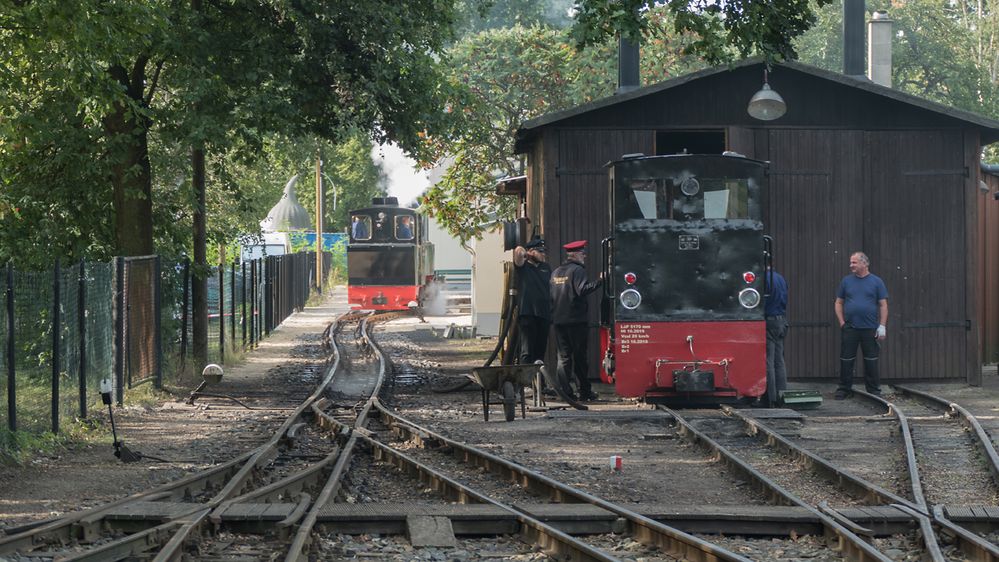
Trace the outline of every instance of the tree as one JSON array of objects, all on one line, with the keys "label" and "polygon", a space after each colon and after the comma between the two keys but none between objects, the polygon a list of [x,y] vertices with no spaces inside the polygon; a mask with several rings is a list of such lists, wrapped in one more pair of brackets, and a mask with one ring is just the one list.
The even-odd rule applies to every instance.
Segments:
[{"label": "tree", "polygon": [[[996,74],[999,62],[993,49],[991,57],[984,46],[995,44],[999,30],[999,13],[985,9],[985,3],[970,6],[965,2],[945,3],[929,0],[912,0],[902,3],[893,3],[880,0],[868,2],[868,10],[885,10],[893,22],[893,88],[931,100],[999,119],[998,81]],[[816,26],[797,40],[796,45],[803,62],[838,72],[842,67],[842,3],[838,2],[820,9]]]},{"label": "tree", "polygon": [[[453,13],[450,1],[308,3],[249,0],[201,0],[190,4],[156,0],[133,2],[33,0],[6,5],[0,17],[0,49],[8,55],[0,79],[12,92],[2,98],[1,115],[18,117],[0,124],[5,181],[30,176],[35,163],[25,155],[31,151],[66,149],[90,166],[75,174],[63,165],[51,180],[66,183],[84,173],[89,182],[76,190],[95,194],[95,201],[113,201],[115,221],[113,248],[122,254],[150,253],[154,234],[150,134],[156,130],[166,145],[183,144],[218,149],[241,137],[248,145],[259,141],[266,133],[309,134],[338,141],[349,130],[360,130],[379,140],[392,139],[416,154],[421,150],[424,130],[446,136],[449,118],[442,109],[449,87],[441,72],[443,46],[452,38]],[[59,129],[47,132],[43,124],[59,123]],[[17,201],[7,201],[0,209],[15,209]],[[71,146],[62,145],[63,139],[80,139]]]},{"label": "tree", "polygon": [[[608,39],[620,36],[636,39],[651,37],[670,31],[679,35],[692,34],[695,39],[684,49],[684,54],[700,56],[710,64],[719,64],[740,57],[759,55],[769,60],[796,59],[793,41],[815,22],[815,13],[809,0],[728,0],[724,2],[713,0],[596,0],[580,0],[577,4],[576,22],[571,33],[577,45],[583,46],[602,43]],[[663,7],[670,16],[671,30],[661,26],[665,20],[655,21],[643,15],[654,8]],[[821,7],[832,0],[814,0],[815,5]]]},{"label": "tree", "polygon": [[562,29],[572,23],[569,15],[574,0],[455,0],[456,19],[459,36],[469,35],[488,30],[507,28],[516,25],[527,27],[543,25]]},{"label": "tree", "polygon": [[[429,137],[428,141],[437,159],[448,166],[443,178],[427,192],[422,205],[453,235],[464,241],[480,235],[485,223],[496,218],[513,218],[516,201],[495,195],[496,180],[502,176],[516,176],[524,173],[525,163],[522,157],[514,154],[515,132],[525,120],[611,95],[616,85],[616,41],[610,41],[578,50],[565,32],[542,26],[515,26],[503,29],[493,29],[466,36],[450,49],[452,79],[466,86],[471,97],[453,105],[463,122],[458,140]],[[702,67],[705,62],[681,52],[694,40],[692,35],[665,33],[643,45],[642,75],[647,84]],[[657,9],[648,16],[662,22],[669,15]]]},{"label": "tree", "polygon": [[423,204],[449,232],[465,241],[479,233],[481,226],[494,214],[510,216],[514,202],[494,196],[495,179],[500,176],[524,174],[524,161],[512,153],[514,134],[522,121],[543,113],[568,107],[572,102],[570,92],[573,79],[569,69],[574,50],[560,40],[559,31],[543,27],[517,27],[490,30],[466,37],[451,49],[453,79],[464,85],[471,95],[454,108],[463,120],[462,135],[455,141],[430,136],[427,143],[434,148],[437,159],[452,161],[441,181],[427,192]]}]

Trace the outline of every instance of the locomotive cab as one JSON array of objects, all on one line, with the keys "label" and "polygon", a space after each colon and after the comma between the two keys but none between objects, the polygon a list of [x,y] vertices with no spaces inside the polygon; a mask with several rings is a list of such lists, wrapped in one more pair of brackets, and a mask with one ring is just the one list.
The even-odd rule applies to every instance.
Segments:
[{"label": "locomotive cab", "polygon": [[604,370],[608,371],[620,396],[643,397],[648,401],[689,405],[731,402],[762,396],[766,392],[764,295],[764,242],[761,202],[766,163],[745,158],[722,155],[679,155],[629,158],[609,163],[611,236],[604,243],[605,304],[603,314],[605,353]]}]

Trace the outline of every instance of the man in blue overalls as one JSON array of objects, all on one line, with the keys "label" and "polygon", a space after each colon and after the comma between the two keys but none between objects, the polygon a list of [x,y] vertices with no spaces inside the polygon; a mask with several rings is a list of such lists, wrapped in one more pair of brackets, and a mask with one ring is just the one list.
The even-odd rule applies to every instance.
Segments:
[{"label": "man in blue overalls", "polygon": [[766,399],[770,408],[777,405],[782,391],[786,390],[787,384],[787,377],[784,356],[784,341],[787,334],[789,325],[786,316],[788,293],[787,283],[783,276],[769,267],[765,272],[767,286],[769,290],[765,302],[767,391]]}]

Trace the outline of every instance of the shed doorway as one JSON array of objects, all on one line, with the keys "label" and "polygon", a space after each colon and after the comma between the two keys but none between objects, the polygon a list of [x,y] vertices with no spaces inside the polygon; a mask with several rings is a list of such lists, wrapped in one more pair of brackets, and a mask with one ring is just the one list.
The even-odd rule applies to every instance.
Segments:
[{"label": "shed doorway", "polygon": [[687,130],[657,131],[656,136],[656,155],[689,154],[722,154],[726,149],[725,131],[720,130]]}]

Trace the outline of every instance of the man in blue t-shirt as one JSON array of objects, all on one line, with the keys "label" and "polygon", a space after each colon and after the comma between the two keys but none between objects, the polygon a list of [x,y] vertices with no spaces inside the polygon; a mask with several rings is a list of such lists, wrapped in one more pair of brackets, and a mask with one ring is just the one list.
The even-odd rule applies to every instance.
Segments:
[{"label": "man in blue t-shirt", "polygon": [[837,292],[835,304],[835,313],[841,328],[840,383],[835,395],[837,401],[852,395],[853,372],[858,344],[863,354],[865,382],[868,393],[880,395],[878,364],[880,341],[885,340],[888,315],[888,293],[884,282],[869,271],[870,259],[862,252],[854,252],[850,258],[851,275],[844,277]]},{"label": "man in blue t-shirt", "polygon": [[788,332],[788,322],[786,316],[788,293],[788,285],[783,276],[769,267],[765,273],[766,277],[765,281],[768,289],[765,302],[766,336],[767,404],[772,407],[777,405],[781,391],[786,390],[787,384],[787,376],[784,358],[784,340]]}]

